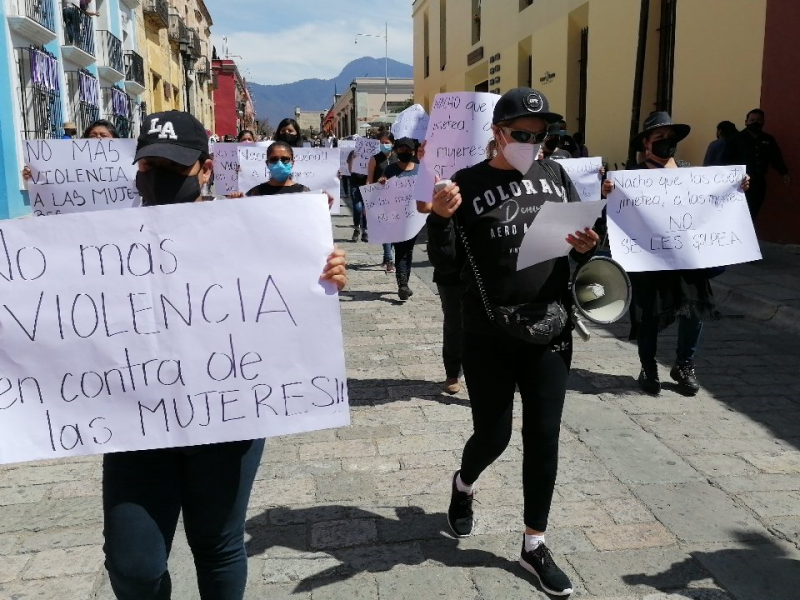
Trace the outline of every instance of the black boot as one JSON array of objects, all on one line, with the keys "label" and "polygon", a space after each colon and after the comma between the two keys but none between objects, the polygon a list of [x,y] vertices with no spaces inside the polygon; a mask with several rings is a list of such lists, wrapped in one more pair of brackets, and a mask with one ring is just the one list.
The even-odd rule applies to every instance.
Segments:
[{"label": "black boot", "polygon": [[409,287],[408,285],[410,273],[406,272],[400,272],[396,272],[396,277],[398,285],[398,296],[401,301],[406,301],[413,295],[413,291]]},{"label": "black boot", "polygon": [[689,396],[693,396],[697,394],[700,388],[700,385],[697,379],[694,366],[692,362],[681,364],[675,363],[670,372],[670,377],[677,382],[680,393]]},{"label": "black boot", "polygon": [[649,365],[647,366],[643,366],[638,379],[638,382],[642,390],[649,394],[654,395],[660,394],[661,389],[661,385],[656,365]]}]

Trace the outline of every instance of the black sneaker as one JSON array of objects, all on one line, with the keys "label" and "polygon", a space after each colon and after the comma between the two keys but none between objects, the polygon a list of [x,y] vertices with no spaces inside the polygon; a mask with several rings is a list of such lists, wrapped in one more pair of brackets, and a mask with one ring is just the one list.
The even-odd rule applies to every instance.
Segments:
[{"label": "black sneaker", "polygon": [[351,242],[357,242],[359,238],[360,232],[359,228],[354,228],[353,233],[351,238]]},{"label": "black sneaker", "polygon": [[401,301],[406,301],[413,295],[413,291],[406,285],[403,285],[398,288],[398,296]]},{"label": "black sneaker", "polygon": [[638,382],[642,390],[649,394],[656,395],[660,394],[661,389],[661,385],[656,367],[648,368],[643,367],[638,378]]},{"label": "black sneaker", "polygon": [[460,471],[456,471],[453,476],[452,483],[451,499],[448,511],[448,523],[454,535],[459,538],[467,537],[471,535],[473,529],[474,523],[472,506],[474,498],[474,494],[469,494],[459,491],[456,484],[456,478]]},{"label": "black sneaker", "polygon": [[369,239],[368,233],[365,229],[361,235],[361,241],[367,243],[368,243]]},{"label": "black sneaker", "polygon": [[526,551],[523,536],[523,545],[519,562],[522,567],[536,576],[543,590],[550,595],[565,596],[572,594],[572,585],[568,577],[555,563],[551,553],[543,542],[533,552]]},{"label": "black sneaker", "polygon": [[672,368],[670,372],[670,377],[678,383],[679,391],[684,394],[691,396],[695,396],[701,387],[697,379],[694,365],[691,363],[680,365],[676,363]]}]

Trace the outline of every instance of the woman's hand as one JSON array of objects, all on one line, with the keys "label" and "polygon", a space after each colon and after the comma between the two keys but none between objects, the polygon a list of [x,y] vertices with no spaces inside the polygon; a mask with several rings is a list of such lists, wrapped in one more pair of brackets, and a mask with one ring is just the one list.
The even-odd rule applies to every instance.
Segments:
[{"label": "woman's hand", "polygon": [[236,191],[226,195],[227,198],[235,199],[236,198],[240,198],[244,197],[244,193],[240,191]]},{"label": "woman's hand", "polygon": [[382,185],[385,185],[387,182],[387,178],[384,176],[383,176],[378,179],[378,183]]},{"label": "woman's hand", "polygon": [[335,246],[334,252],[328,257],[328,261],[321,277],[322,280],[329,281],[335,284],[340,292],[345,286],[347,281],[346,264],[346,255],[345,251]]},{"label": "woman's hand", "polygon": [[566,237],[566,241],[579,253],[584,254],[590,251],[597,246],[600,238],[598,234],[593,230],[587,227],[583,232],[577,231],[573,234],[571,234]]},{"label": "woman's hand", "polygon": [[326,195],[328,199],[328,205],[329,209],[332,208],[335,200],[334,196],[328,192],[324,192]]},{"label": "woman's hand", "polygon": [[[455,183],[451,183],[444,189],[433,195],[432,202],[432,212],[444,218],[451,218],[461,204],[462,200],[459,187]],[[435,182],[439,181],[438,175]]]},{"label": "woman's hand", "polygon": [[607,197],[615,188],[615,184],[610,180],[607,179],[603,181],[602,188],[602,196]]},{"label": "woman's hand", "polygon": [[745,175],[742,180],[741,187],[741,191],[746,192],[750,189],[750,176],[746,174]]},{"label": "woman's hand", "polygon": [[26,165],[23,169],[22,172],[22,176],[25,181],[32,179],[32,172],[29,166]]},{"label": "woman's hand", "polygon": [[425,154],[425,147],[427,143],[427,140],[424,140],[419,146],[417,150],[417,159],[420,161],[424,158]]},{"label": "woman's hand", "polygon": [[417,212],[424,214],[430,214],[432,211],[432,203],[426,202],[416,201]]}]

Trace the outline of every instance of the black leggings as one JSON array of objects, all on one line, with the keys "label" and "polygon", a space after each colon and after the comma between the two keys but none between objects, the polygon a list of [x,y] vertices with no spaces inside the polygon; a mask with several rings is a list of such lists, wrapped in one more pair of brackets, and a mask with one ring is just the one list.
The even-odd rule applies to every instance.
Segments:
[{"label": "black leggings", "polygon": [[501,455],[509,443],[512,431],[512,416],[515,388],[519,388],[522,399],[522,413],[524,523],[538,532],[546,529],[557,474],[559,433],[572,352],[571,332],[566,334],[547,346],[530,344],[510,338],[477,334],[464,331],[463,335],[462,362],[472,410],[474,432],[464,448],[461,467],[461,480],[468,485],[473,484],[484,470]]}]

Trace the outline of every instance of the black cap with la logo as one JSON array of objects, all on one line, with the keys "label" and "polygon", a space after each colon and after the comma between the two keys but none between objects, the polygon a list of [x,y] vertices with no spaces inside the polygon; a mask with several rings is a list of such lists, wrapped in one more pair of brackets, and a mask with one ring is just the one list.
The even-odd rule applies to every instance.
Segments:
[{"label": "black cap with la logo", "polygon": [[562,120],[562,115],[550,112],[548,100],[541,92],[527,87],[520,87],[508,91],[498,100],[493,113],[493,124],[509,121],[522,117],[535,117],[540,118],[550,123]]},{"label": "black cap with la logo", "polygon": [[191,166],[203,155],[208,155],[208,136],[204,127],[198,120],[189,113],[174,110],[148,115],[143,121],[139,138],[134,163],[144,158],[164,158],[183,166]]}]

